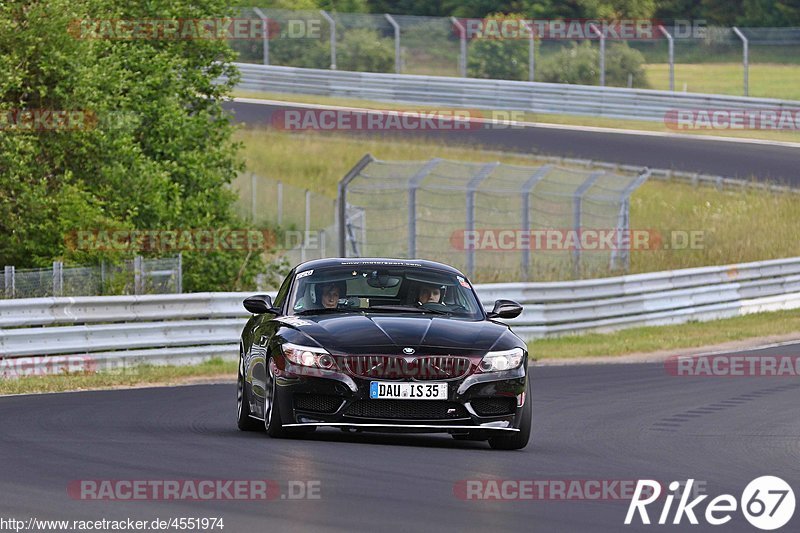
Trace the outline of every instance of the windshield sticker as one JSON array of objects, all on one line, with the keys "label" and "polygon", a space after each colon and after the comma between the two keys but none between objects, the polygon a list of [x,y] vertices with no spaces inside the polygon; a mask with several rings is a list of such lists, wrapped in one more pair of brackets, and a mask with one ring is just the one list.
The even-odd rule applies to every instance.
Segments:
[{"label": "windshield sticker", "polygon": [[312,275],[314,271],[313,269],[296,274],[296,279],[299,279]]},{"label": "windshield sticker", "polygon": [[462,287],[469,288],[470,288],[470,286],[468,282],[463,277],[459,276],[457,276],[457,279]]}]

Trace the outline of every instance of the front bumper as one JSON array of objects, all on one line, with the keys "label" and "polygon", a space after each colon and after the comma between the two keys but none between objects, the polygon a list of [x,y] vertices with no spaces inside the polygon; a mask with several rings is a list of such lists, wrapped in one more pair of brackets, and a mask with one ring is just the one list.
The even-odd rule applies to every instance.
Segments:
[{"label": "front bumper", "polygon": [[420,433],[445,432],[455,434],[496,433],[513,433],[519,431],[524,402],[532,399],[525,397],[527,375],[525,365],[513,370],[493,373],[474,373],[458,379],[448,381],[448,400],[391,400],[369,399],[370,379],[338,372],[307,369],[285,361],[286,369],[279,369],[273,365],[271,371],[275,380],[277,401],[285,428],[318,427],[332,427],[347,430]]}]

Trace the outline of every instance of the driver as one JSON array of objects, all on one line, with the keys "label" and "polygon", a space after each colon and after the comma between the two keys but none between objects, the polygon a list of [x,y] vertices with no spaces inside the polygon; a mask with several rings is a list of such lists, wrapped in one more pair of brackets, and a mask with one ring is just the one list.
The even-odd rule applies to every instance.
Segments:
[{"label": "driver", "polygon": [[428,303],[440,303],[441,295],[441,289],[439,286],[431,284],[425,284],[420,286],[418,294],[418,303],[421,305]]},{"label": "driver", "polygon": [[330,282],[318,284],[315,288],[316,292],[316,300],[325,308],[329,309],[336,308],[340,299],[346,297],[346,283],[342,281],[340,282]]}]

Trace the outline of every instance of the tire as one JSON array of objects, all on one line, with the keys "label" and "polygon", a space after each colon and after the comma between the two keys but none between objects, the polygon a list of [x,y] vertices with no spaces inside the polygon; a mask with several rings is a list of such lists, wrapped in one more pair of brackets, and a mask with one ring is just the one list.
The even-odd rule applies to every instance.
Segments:
[{"label": "tire", "polygon": [[276,386],[275,379],[271,378],[271,385],[269,388],[269,396],[265,401],[265,409],[264,428],[269,436],[273,438],[290,438],[307,434],[312,433],[317,429],[314,426],[288,429],[282,426],[283,422],[281,416],[281,405],[276,392]]},{"label": "tire", "polygon": [[[288,436],[288,432],[282,427],[282,421],[280,411],[280,406],[276,392],[276,380],[267,371],[271,382],[267,390],[267,397],[265,398],[264,427],[268,435],[273,438],[283,438]],[[266,368],[269,369],[269,361]]]},{"label": "tire", "polygon": [[499,450],[515,450],[525,448],[529,442],[532,422],[532,398],[530,394],[530,383],[527,384],[525,398],[525,403],[522,413],[522,418],[518,432],[516,432],[509,436],[504,436],[490,437],[489,442],[491,448]]},{"label": "tire", "polygon": [[250,410],[249,401],[247,397],[246,386],[242,372],[243,358],[241,352],[238,370],[237,385],[237,425],[240,430],[245,431],[259,431],[263,430],[263,425],[257,420],[250,416]]}]

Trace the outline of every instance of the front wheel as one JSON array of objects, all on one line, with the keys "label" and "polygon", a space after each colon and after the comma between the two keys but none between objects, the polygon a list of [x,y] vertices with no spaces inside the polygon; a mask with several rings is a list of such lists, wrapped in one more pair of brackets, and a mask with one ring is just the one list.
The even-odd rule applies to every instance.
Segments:
[{"label": "front wheel", "polygon": [[246,384],[243,375],[243,358],[240,354],[237,382],[237,425],[240,430],[245,431],[261,431],[263,428],[259,421],[250,416],[250,407],[249,400],[246,389]]},{"label": "front wheel", "polygon": [[499,436],[490,438],[489,441],[491,448],[501,450],[515,450],[525,448],[529,442],[532,420],[532,398],[530,394],[530,383],[526,387],[525,402],[522,413],[522,418],[518,432],[516,432],[509,436]]},{"label": "front wheel", "polygon": [[281,401],[279,396],[276,392],[276,381],[274,377],[270,376],[270,383],[265,401],[265,409],[264,426],[268,435],[273,438],[288,438],[310,433],[314,432],[317,427],[291,428],[288,429],[283,427],[283,421],[281,417]]}]

